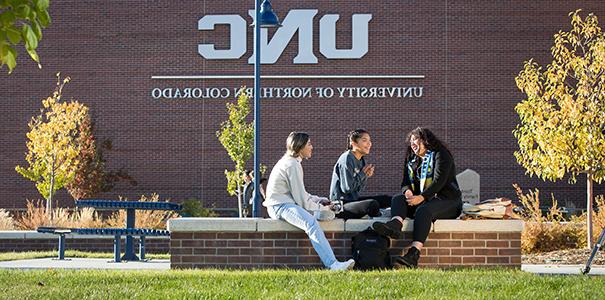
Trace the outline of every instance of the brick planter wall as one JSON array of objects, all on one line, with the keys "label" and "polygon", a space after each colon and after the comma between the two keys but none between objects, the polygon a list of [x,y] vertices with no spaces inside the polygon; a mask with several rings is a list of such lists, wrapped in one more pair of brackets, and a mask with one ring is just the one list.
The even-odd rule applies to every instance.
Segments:
[{"label": "brick planter wall", "polygon": [[[179,219],[171,220],[169,226],[172,233],[170,242],[171,268],[322,268],[321,263],[305,233],[284,222],[264,219],[244,219],[210,218],[208,219]],[[473,221],[441,220],[436,222],[422,252],[420,267],[485,266],[503,266],[521,268],[520,238],[522,229],[522,221]],[[374,220],[336,220],[329,222],[322,222],[322,226],[338,259],[343,260],[351,257],[351,237],[371,224]],[[407,221],[403,240],[393,240],[391,255],[402,255],[411,244],[411,232],[413,221]]]},{"label": "brick planter wall", "polygon": [[[45,251],[54,251],[58,250],[58,235],[43,234],[33,231],[2,231],[0,234],[0,252]],[[92,252],[113,252],[113,236],[88,236],[66,235],[66,250],[78,250]],[[145,247],[146,253],[169,253],[169,237],[147,237]],[[138,238],[135,238],[135,246],[138,250]],[[122,250],[125,244],[125,239],[122,239]]]}]

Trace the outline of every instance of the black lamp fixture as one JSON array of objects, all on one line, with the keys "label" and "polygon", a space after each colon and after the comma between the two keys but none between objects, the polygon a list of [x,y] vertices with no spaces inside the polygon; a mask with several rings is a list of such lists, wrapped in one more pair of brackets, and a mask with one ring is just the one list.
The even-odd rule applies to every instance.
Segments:
[{"label": "black lamp fixture", "polygon": [[[261,5],[259,23],[261,28],[265,28],[280,27],[282,26],[277,16],[272,9],[272,6],[269,0],[264,0]],[[255,26],[254,22],[251,26]]]}]

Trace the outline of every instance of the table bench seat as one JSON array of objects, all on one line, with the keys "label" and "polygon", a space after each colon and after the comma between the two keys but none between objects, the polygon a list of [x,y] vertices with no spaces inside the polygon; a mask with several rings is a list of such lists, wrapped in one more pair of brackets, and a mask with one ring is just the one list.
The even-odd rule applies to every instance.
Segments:
[{"label": "table bench seat", "polygon": [[145,236],[170,236],[170,232],[167,230],[138,228],[71,228],[49,227],[38,227],[37,231],[41,233],[58,234],[59,236],[59,242],[58,259],[63,260],[64,258],[65,244],[65,235],[68,234],[91,235],[107,235],[114,236],[114,258],[115,262],[121,262],[120,252],[121,254],[121,236],[139,236],[139,260],[145,260]]},{"label": "table bench seat", "polygon": [[151,236],[170,236],[170,232],[167,230],[154,229],[134,228],[67,228],[45,227],[40,227],[36,230],[41,233],[66,234],[71,234],[69,233],[84,235],[116,235]]}]

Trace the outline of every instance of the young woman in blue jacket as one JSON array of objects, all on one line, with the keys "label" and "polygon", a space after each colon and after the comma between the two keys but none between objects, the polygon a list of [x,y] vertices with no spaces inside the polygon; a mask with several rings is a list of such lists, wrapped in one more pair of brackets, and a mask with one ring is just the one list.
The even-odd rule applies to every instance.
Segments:
[{"label": "young woman in blue jacket", "polygon": [[330,200],[343,200],[343,212],[339,213],[337,217],[348,219],[362,218],[366,215],[373,217],[381,216],[380,208],[385,208],[391,205],[391,195],[372,195],[360,196],[365,188],[368,179],[374,175],[375,168],[373,164],[367,164],[364,157],[369,154],[372,146],[370,135],[365,129],[357,129],[350,132],[348,136],[348,148],[339,158],[334,166],[332,176],[330,188]]}]

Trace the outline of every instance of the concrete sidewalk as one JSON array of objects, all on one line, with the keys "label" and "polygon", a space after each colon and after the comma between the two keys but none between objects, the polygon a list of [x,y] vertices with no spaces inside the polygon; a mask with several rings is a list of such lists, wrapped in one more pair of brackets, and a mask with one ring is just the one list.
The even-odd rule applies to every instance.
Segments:
[{"label": "concrete sidewalk", "polygon": [[[522,265],[522,271],[543,275],[580,275],[582,270],[586,265]],[[593,265],[588,275],[605,275],[605,266],[595,266]]]},{"label": "concrete sidewalk", "polygon": [[4,261],[0,262],[0,269],[101,269],[124,270],[170,270],[170,260],[155,259],[144,262],[135,261],[115,263],[108,258],[71,258],[64,260],[59,260],[55,258],[41,258],[37,259],[20,260],[8,261]]}]

